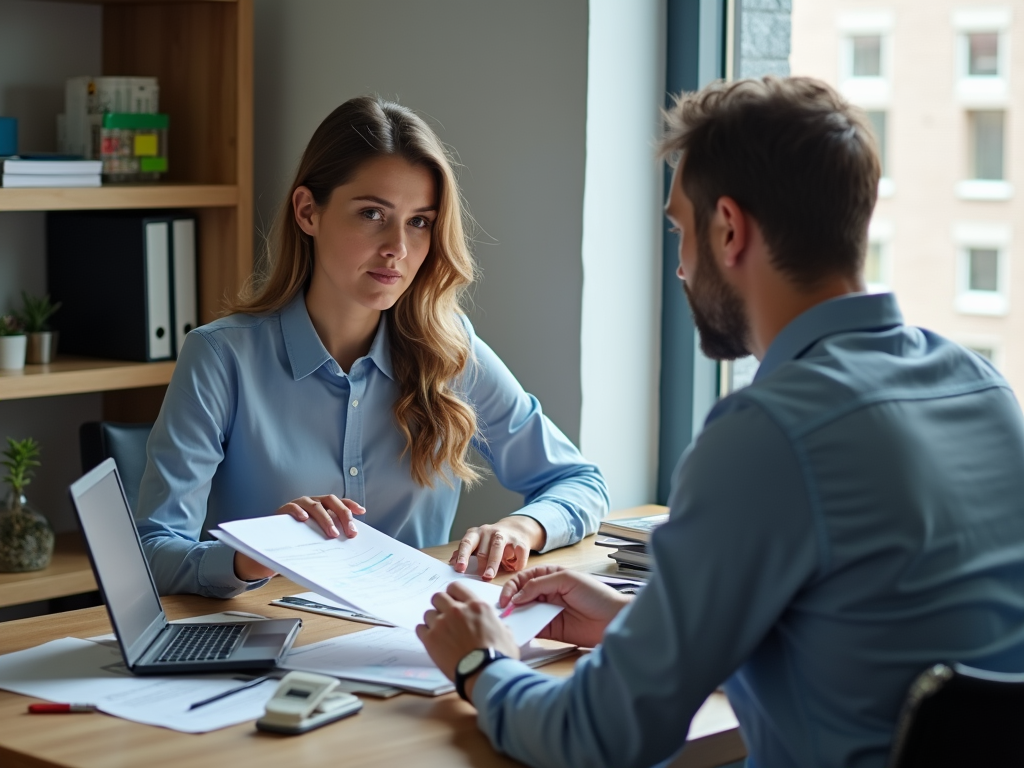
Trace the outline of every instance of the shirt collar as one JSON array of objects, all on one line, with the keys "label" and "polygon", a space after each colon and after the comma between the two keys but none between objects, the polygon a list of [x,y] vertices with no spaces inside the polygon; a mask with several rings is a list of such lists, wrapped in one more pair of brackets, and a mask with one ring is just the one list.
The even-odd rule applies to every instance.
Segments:
[{"label": "shirt collar", "polygon": [[825,337],[846,332],[895,327],[903,324],[903,318],[894,295],[890,293],[875,294],[850,294],[831,299],[814,306],[793,319],[777,336],[769,347],[754,377],[756,381],[771,373],[785,362],[799,358],[814,344]]},{"label": "shirt collar", "polygon": [[[304,293],[300,292],[281,310],[280,319],[282,333],[294,380],[302,379],[333,360],[320,339],[308,314],[304,299]],[[391,360],[386,318],[383,314],[367,356],[380,371],[393,380],[394,376]]]}]

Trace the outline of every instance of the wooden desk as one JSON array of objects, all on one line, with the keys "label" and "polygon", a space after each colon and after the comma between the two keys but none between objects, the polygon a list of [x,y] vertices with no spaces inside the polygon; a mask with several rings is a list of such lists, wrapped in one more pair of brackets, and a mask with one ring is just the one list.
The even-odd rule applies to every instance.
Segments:
[{"label": "wooden desk", "polygon": [[[453,694],[431,698],[406,693],[386,701],[365,697],[361,714],[297,738],[260,733],[251,722],[199,736],[134,723],[101,714],[29,716],[25,709],[32,699],[0,690],[0,766],[4,768],[196,768],[243,765],[247,768],[318,767],[342,763],[348,768],[379,766],[415,766],[419,768],[510,766],[519,764],[496,753],[476,725],[475,710]],[[249,611],[272,617],[302,617],[304,624],[296,645],[303,645],[367,627],[363,625],[269,605],[269,600],[306,590],[279,576],[264,588],[225,602],[193,596],[175,596],[162,599],[169,618],[174,619],[232,609]],[[717,766],[740,759],[746,753],[727,702],[722,694],[712,695],[691,726],[692,739],[675,766]],[[112,631],[104,607],[4,623],[0,632],[0,653],[9,653],[65,636],[85,638]],[[555,562],[583,571],[613,571],[607,552],[588,539],[575,546],[531,559],[531,563]],[[575,662],[571,658],[543,668],[550,674],[567,675]],[[617,516],[657,514],[662,508],[646,507],[620,511]],[[427,550],[431,554],[447,561],[454,544]]]}]

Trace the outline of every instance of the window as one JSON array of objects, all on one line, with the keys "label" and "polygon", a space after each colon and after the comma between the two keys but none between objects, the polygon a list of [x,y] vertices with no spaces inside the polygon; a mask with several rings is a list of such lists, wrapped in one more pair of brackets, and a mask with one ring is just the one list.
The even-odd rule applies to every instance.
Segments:
[{"label": "window", "polygon": [[985,315],[1005,315],[1009,308],[1008,254],[1010,239],[1009,227],[1001,225],[978,224],[974,225],[960,225],[954,228],[954,240],[958,246],[957,269],[957,294],[954,308],[962,314]]},{"label": "window", "polygon": [[979,77],[998,76],[1000,72],[998,52],[999,48],[999,34],[995,32],[984,32],[967,34],[968,58],[967,76],[972,77]]},{"label": "window", "polygon": [[873,35],[857,35],[851,36],[852,55],[852,69],[851,76],[856,77],[882,77],[882,37],[878,34]]},{"label": "window", "polygon": [[893,14],[888,11],[857,11],[840,14],[837,18],[839,34],[839,85],[842,92],[851,102],[867,110],[884,110],[890,106],[890,81],[892,77],[892,38]]},{"label": "window", "polygon": [[969,131],[970,151],[972,159],[972,178],[982,180],[1004,180],[1004,111],[976,111],[969,113]]},{"label": "window", "polygon": [[996,368],[1001,370],[1004,364],[1004,353],[1002,341],[999,337],[991,335],[966,334],[959,334],[953,338],[963,346],[993,364]]},{"label": "window", "polygon": [[979,200],[1004,200],[1012,197],[1012,185],[1007,182],[1005,176],[1006,164],[1005,151],[1006,129],[1006,113],[1002,110],[975,110],[967,113],[967,181],[959,183],[957,191],[961,198]]},{"label": "window", "polygon": [[891,266],[891,244],[893,237],[893,226],[890,220],[877,218],[873,218],[869,226],[868,243],[864,266],[864,280],[868,291],[873,293],[886,292],[890,291],[892,283]]},{"label": "window", "polygon": [[894,186],[890,176],[888,142],[888,113],[883,110],[870,110],[866,111],[877,145],[881,167],[881,175],[878,192],[880,197],[890,197],[894,191]]},{"label": "window", "polygon": [[961,103],[970,107],[1001,107],[1007,104],[1009,97],[1009,42],[1011,15],[1010,8],[973,8],[954,12],[952,20],[956,38],[956,92]]}]

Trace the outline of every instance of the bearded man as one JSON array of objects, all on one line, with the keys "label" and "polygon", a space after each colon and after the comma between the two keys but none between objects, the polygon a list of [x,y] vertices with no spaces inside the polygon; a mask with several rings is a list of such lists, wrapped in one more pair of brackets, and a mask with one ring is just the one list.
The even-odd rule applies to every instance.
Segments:
[{"label": "bearded man", "polygon": [[864,115],[819,81],[768,78],[714,86],[681,98],[668,115],[662,149],[677,161],[666,211],[680,236],[679,269],[706,355],[723,360],[753,353],[761,362],[753,384],[721,400],[676,468],[668,521],[652,535],[653,576],[633,601],[578,573],[542,567],[520,573],[503,589],[502,604],[547,600],[566,608],[542,636],[593,647],[566,680],[549,677],[517,662],[518,649],[494,611],[457,586],[437,595],[418,632],[432,658],[479,711],[479,723],[498,750],[535,766],[646,766],[670,759],[683,747],[690,719],[708,695],[723,682],[749,750],[748,767],[884,766],[904,695],[916,675],[937,662],[957,661],[999,673],[1024,670],[1024,425],[1018,403],[1004,379],[984,359],[929,331],[905,325],[893,294],[865,294],[862,271],[881,166]]}]

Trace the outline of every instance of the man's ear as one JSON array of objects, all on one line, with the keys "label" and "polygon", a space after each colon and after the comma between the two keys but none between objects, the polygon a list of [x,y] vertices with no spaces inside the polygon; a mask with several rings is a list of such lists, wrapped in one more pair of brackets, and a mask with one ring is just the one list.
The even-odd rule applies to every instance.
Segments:
[{"label": "man's ear", "polygon": [[723,267],[734,267],[740,264],[748,244],[748,239],[750,234],[747,215],[734,199],[726,195],[717,200],[715,216],[718,232],[715,233],[718,239],[721,250]]},{"label": "man's ear", "polygon": [[318,226],[319,216],[316,204],[311,190],[304,186],[298,186],[292,194],[292,203],[295,220],[304,233],[315,237],[318,233]]}]

